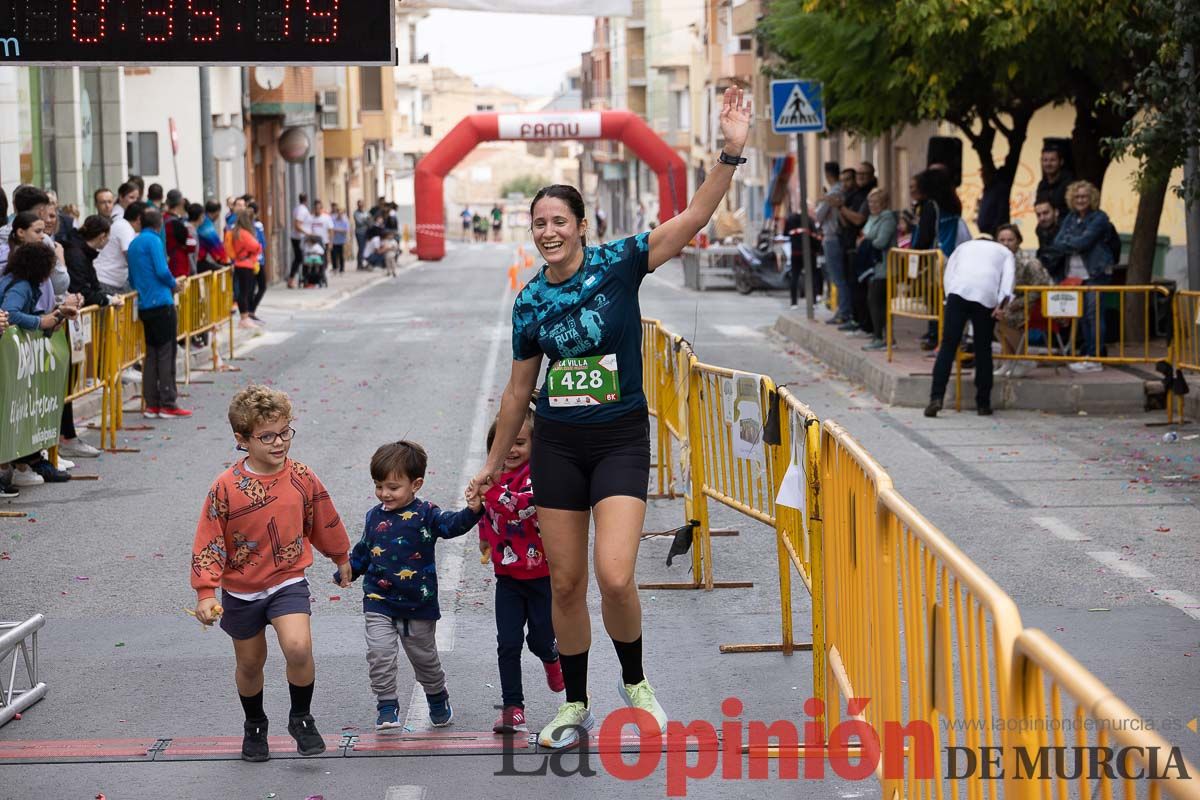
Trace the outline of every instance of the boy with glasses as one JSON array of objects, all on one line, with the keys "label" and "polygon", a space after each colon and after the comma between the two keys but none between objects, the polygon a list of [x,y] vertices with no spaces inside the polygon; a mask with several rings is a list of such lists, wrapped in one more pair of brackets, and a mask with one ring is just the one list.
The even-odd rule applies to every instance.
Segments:
[{"label": "boy with glasses", "polygon": [[[263,669],[267,654],[266,625],[273,625],[286,662],[291,705],[288,728],[302,756],[317,755],[327,749],[310,712],[315,676],[310,627],[311,599],[304,571],[313,563],[313,546],[337,565],[339,585],[350,586],[349,536],[323,484],[306,465],[287,458],[294,433],[291,402],[285,393],[262,386],[249,386],[234,397],[228,415],[238,448],[248,454],[215,479],[205,501],[193,544],[191,584],[197,593],[196,618],[208,626],[220,618],[220,627],[232,637],[236,662],[235,681],[245,716],[242,759],[253,762],[268,760],[267,721],[263,705]],[[220,605],[215,597],[218,585],[223,591]]]}]

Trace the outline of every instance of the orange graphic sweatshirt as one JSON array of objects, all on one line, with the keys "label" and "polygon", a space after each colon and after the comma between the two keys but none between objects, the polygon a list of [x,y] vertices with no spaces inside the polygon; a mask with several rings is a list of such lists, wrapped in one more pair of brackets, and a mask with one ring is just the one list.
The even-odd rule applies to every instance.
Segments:
[{"label": "orange graphic sweatshirt", "polygon": [[339,565],[349,561],[350,538],[324,486],[314,473],[302,463],[288,459],[279,473],[261,476],[246,470],[244,458],[220,475],[210,489],[198,523],[192,551],[191,583],[200,600],[215,596],[217,586],[239,593],[253,594],[302,575],[313,562],[312,546]]}]

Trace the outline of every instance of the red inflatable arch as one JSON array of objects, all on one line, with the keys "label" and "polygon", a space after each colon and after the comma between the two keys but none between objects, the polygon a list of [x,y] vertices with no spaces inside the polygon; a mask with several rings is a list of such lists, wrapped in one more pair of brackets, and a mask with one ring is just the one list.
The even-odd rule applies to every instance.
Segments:
[{"label": "red inflatable arch", "polygon": [[659,221],[665,221],[687,207],[687,178],[685,161],[635,114],[624,110],[593,111],[541,113],[478,113],[467,116],[418,163],[415,173],[416,253],[421,260],[441,260],[445,253],[445,214],[443,184],[445,176],[480,142],[497,140],[538,141],[573,139],[598,139],[621,140],[658,175],[660,202]]}]

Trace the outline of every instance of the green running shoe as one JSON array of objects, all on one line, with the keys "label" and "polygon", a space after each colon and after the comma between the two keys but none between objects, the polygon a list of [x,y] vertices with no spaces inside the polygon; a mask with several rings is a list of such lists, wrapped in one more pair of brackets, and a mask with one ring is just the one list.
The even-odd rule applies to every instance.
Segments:
[{"label": "green running shoe", "polygon": [[619,677],[618,682],[619,693],[627,706],[643,710],[650,714],[659,725],[660,732],[665,735],[668,717],[656,698],[654,689],[646,679],[637,684],[624,684]]},{"label": "green running shoe", "polygon": [[540,746],[556,749],[566,748],[577,744],[582,733],[585,735],[594,728],[595,720],[588,707],[582,702],[576,701],[560,704],[556,715],[541,731],[538,737],[538,742]]}]

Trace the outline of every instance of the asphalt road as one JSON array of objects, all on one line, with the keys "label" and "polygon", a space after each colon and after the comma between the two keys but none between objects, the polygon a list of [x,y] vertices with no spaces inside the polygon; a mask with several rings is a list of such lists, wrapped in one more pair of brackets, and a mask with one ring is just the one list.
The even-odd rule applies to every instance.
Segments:
[{"label": "asphalt road", "polygon": [[[468,245],[326,308],[280,303],[267,316],[270,333],[253,342],[233,372],[187,390],[196,417],[125,433],[123,444],[142,452],[104,456],[93,468],[103,479],[31,490],[13,508],[30,512],[28,520],[0,519],[0,617],[18,620],[38,611],[49,617],[40,642],[42,671],[51,693],[22,719],[0,729],[0,745],[17,740],[95,740],[235,736],[241,732],[228,639],[218,631],[204,631],[182,610],[195,602],[187,580],[190,543],[203,496],[212,478],[236,456],[224,414],[236,386],[266,381],[291,393],[298,413],[292,454],[319,473],[351,528],[375,502],[366,464],[378,444],[400,438],[418,439],[431,454],[424,497],[453,508],[483,455],[483,438],[508,371],[511,295],[506,286],[511,248]],[[1026,624],[1046,630],[1146,718],[1187,721],[1200,714],[1200,527],[1196,509],[1200,438],[1165,445],[1144,418],[1061,417],[1007,411],[989,419],[951,413],[926,421],[917,409],[887,408],[769,332],[784,299],[684,291],[678,264],[668,264],[642,286],[642,310],[690,339],[702,360],[768,374],[791,385],[819,415],[838,419],[889,469],[901,491],[1016,599]],[[448,748],[373,758],[290,758],[280,746],[269,764],[251,765],[219,756],[206,760],[0,765],[0,798],[263,798],[443,798],[502,792],[571,799],[606,790],[662,798],[668,779],[666,759],[644,781],[630,786],[605,773],[547,782],[545,777],[504,775],[501,755],[462,744],[487,739],[498,698],[489,572],[478,564],[473,535],[439,546],[443,615],[439,636],[461,741]],[[800,703],[811,694],[811,662],[805,654],[718,655],[718,643],[778,641],[780,618],[771,532],[714,507],[713,525],[740,528],[741,537],[714,540],[717,579],[754,580],[751,590],[644,592],[648,672],[673,718],[722,722],[721,700],[740,697],[746,720],[804,719]],[[312,572],[317,683],[314,712],[326,736],[369,734],[374,712],[365,669],[359,589],[341,590],[328,583],[329,565],[319,558]],[[825,780],[755,782],[754,793],[767,797],[871,797],[875,784]],[[591,691],[598,716],[618,706],[616,657],[598,635],[592,658]],[[640,581],[687,581],[687,563],[664,566],[668,539],[651,539],[641,548]],[[527,655],[525,668],[531,728],[550,717],[558,700],[539,684],[537,663]],[[281,734],[287,702],[281,659],[274,649],[268,663],[267,708]],[[741,797],[745,783],[714,778],[689,783],[691,797]],[[680,501],[653,501],[647,528],[662,531],[683,522]],[[1200,763],[1200,738],[1185,730],[1170,736]],[[535,771],[543,757],[520,752],[516,770]],[[426,725],[419,705],[407,718],[415,730]],[[806,598],[796,599],[797,619],[806,619]],[[593,587],[594,631],[602,631]]]}]

